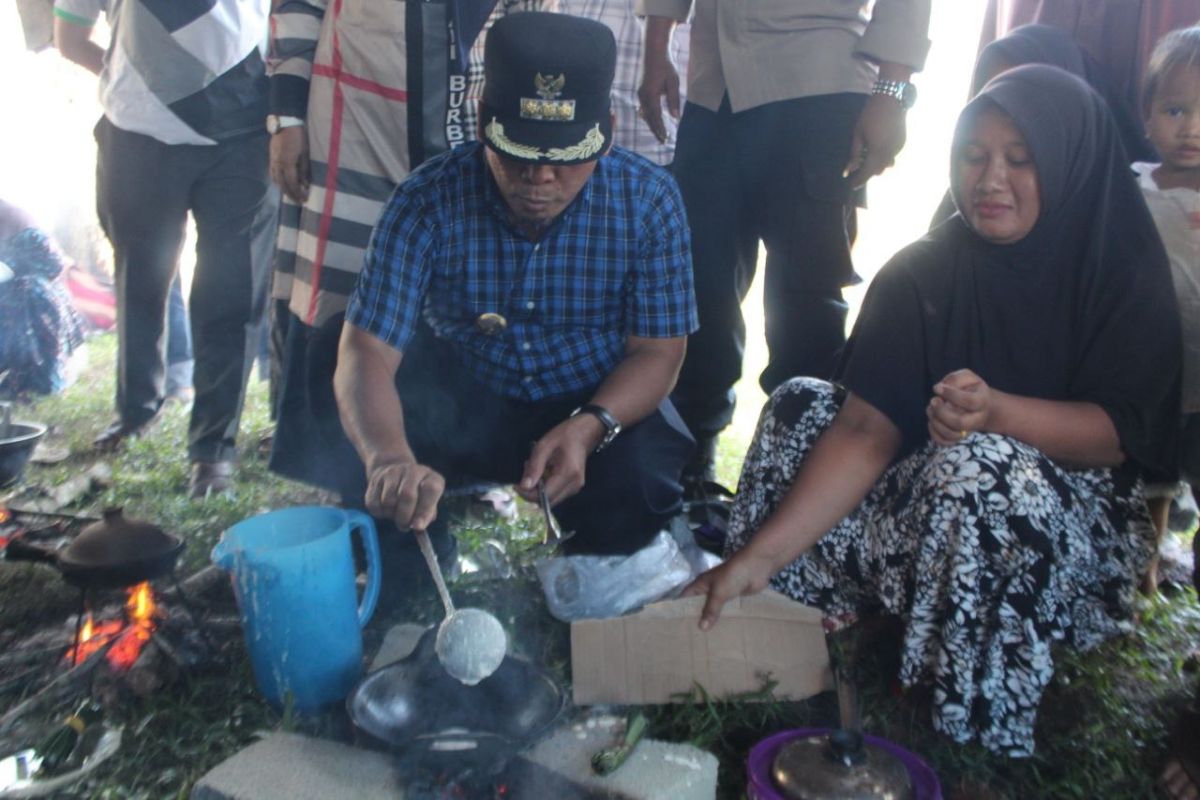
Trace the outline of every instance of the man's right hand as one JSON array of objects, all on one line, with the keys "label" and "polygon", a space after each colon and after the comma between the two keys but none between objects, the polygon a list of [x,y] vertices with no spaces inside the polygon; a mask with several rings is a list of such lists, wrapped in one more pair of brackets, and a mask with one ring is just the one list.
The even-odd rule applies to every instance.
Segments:
[{"label": "man's right hand", "polygon": [[643,76],[638,92],[641,113],[653,134],[662,143],[667,142],[667,131],[662,116],[663,100],[665,96],[668,112],[677,120],[680,116],[680,77],[668,54],[668,44],[674,22],[667,18],[652,16],[647,18],[646,40]]},{"label": "man's right hand", "polygon": [[306,199],[309,191],[310,177],[307,131],[303,124],[281,129],[271,137],[269,150],[270,156],[270,176],[273,182],[277,184],[286,196],[298,203],[303,203]]},{"label": "man's right hand", "polygon": [[445,480],[438,472],[427,466],[413,462],[387,462],[374,467],[369,472],[365,501],[369,513],[373,516],[392,520],[400,530],[426,530],[437,517],[437,506],[445,488]]}]

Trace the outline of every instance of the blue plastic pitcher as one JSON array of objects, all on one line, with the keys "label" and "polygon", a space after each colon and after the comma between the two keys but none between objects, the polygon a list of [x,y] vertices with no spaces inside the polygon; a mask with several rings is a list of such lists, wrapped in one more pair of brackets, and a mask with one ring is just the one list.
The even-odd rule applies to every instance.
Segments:
[{"label": "blue plastic pitcher", "polygon": [[[279,709],[290,693],[296,710],[311,711],[344,698],[363,672],[362,629],[375,610],[380,588],[380,555],[375,525],[369,516],[359,511],[313,506],[277,510],[241,521],[230,528],[212,551],[212,562],[230,573],[242,618],[246,640],[258,688]],[[357,597],[351,531],[360,533],[367,561],[367,581],[361,604]]]}]

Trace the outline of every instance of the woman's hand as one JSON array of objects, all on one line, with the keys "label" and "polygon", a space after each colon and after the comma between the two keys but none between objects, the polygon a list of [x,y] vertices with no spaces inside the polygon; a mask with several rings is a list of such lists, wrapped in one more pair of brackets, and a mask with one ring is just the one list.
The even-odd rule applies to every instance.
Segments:
[{"label": "woman's hand", "polygon": [[683,591],[683,596],[707,595],[707,599],[702,612],[699,626],[701,630],[709,630],[718,620],[722,609],[727,602],[738,597],[756,594],[764,590],[777,570],[769,559],[754,555],[750,547],[738,552],[723,563],[702,574]]},{"label": "woman's hand", "polygon": [[961,369],[950,373],[933,387],[934,396],[927,406],[928,429],[934,442],[943,446],[950,445],[963,439],[972,431],[987,431],[993,409],[993,392],[984,380],[969,369]]}]

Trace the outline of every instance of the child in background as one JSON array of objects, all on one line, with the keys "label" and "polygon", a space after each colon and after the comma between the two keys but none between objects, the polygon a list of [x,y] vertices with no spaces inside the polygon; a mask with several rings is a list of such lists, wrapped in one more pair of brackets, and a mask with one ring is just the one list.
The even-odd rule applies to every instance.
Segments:
[{"label": "child in background", "polygon": [[[1133,167],[1170,259],[1183,330],[1184,346],[1181,446],[1181,465],[1183,476],[1200,498],[1200,26],[1174,30],[1162,39],[1151,56],[1144,82],[1143,107],[1148,137],[1160,154],[1161,164],[1138,162]],[[1148,503],[1160,541],[1166,528],[1170,496],[1154,496]],[[1155,559],[1144,582],[1144,589],[1153,593],[1157,582]]]},{"label": "child in background", "polygon": [[[1180,433],[1182,474],[1199,498],[1200,491],[1200,26],[1172,31],[1160,41],[1149,61],[1144,82],[1143,106],[1148,137],[1160,154],[1161,164],[1134,163],[1134,169],[1169,256],[1180,311],[1184,342],[1182,410],[1184,414]],[[1200,712],[1193,701],[1178,720],[1170,742],[1170,755],[1161,783],[1168,796],[1178,800],[1200,797]],[[1165,531],[1170,496],[1148,501],[1160,541]],[[1145,587],[1153,589],[1156,578],[1152,565]]]}]

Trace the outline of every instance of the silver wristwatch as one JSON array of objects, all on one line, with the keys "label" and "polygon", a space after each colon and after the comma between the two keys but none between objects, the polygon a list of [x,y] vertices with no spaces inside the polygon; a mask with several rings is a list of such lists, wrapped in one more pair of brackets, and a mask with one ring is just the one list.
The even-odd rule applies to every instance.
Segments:
[{"label": "silver wristwatch", "polygon": [[905,81],[898,81],[879,79],[874,83],[871,93],[873,95],[885,95],[891,97],[900,103],[904,109],[911,109],[917,100],[917,89],[913,83]]}]

